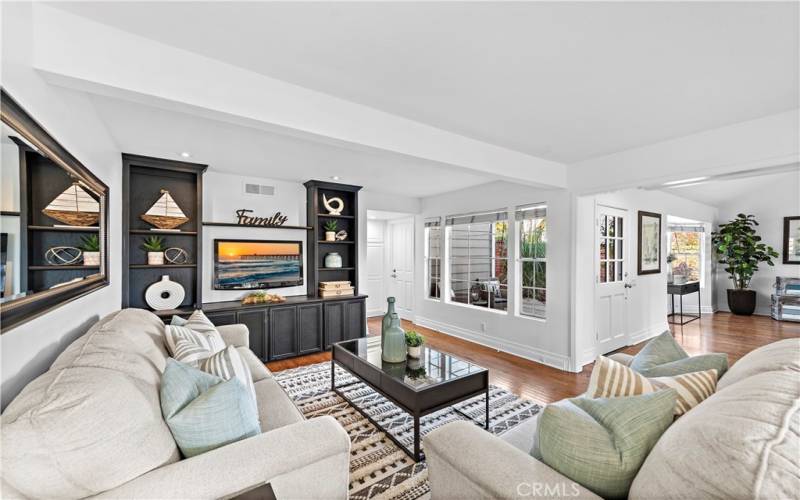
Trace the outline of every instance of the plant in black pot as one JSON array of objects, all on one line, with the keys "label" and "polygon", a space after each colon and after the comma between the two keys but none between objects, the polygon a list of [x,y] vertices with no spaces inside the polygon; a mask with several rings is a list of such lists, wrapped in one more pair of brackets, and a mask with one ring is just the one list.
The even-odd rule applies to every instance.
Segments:
[{"label": "plant in black pot", "polygon": [[761,242],[761,237],[756,234],[755,228],[758,224],[753,215],[738,214],[737,218],[725,224],[720,224],[718,231],[712,232],[712,244],[719,263],[725,265],[725,270],[730,276],[735,288],[727,290],[728,305],[731,312],[740,315],[751,315],[756,310],[756,291],[748,289],[752,277],[758,269],[758,265],[763,262],[773,267],[772,258],[777,258],[778,254],[773,248]]}]

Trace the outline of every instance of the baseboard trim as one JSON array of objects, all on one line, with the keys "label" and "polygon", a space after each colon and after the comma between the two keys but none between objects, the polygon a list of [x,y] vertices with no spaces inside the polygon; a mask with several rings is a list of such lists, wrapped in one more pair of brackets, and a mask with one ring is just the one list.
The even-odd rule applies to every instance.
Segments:
[{"label": "baseboard trim", "polygon": [[[717,312],[717,308],[713,306],[702,306],[700,309],[701,314],[712,314]],[[693,305],[684,304],[683,312],[686,314],[696,314],[698,308]],[[680,313],[680,307],[676,307],[676,313]]]},{"label": "baseboard trim", "polygon": [[570,361],[569,357],[506,340],[501,340],[470,330],[423,317],[417,316],[415,320],[416,324],[442,333],[447,335],[465,340],[487,347],[532,361],[550,366],[563,371],[570,371]]},{"label": "baseboard trim", "polygon": [[669,325],[665,319],[663,322],[658,322],[631,335],[629,335],[628,341],[628,345],[634,345],[652,338],[668,330],[669,330]]}]

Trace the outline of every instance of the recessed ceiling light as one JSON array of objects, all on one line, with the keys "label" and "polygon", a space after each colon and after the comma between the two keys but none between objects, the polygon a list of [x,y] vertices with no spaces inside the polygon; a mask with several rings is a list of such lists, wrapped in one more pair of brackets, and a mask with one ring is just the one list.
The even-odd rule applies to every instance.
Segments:
[{"label": "recessed ceiling light", "polygon": [[702,177],[698,177],[685,179],[663,183],[664,186],[672,186],[682,184],[694,183],[708,179],[708,178],[709,177],[706,176]]},{"label": "recessed ceiling light", "polygon": [[184,152],[180,153],[181,157],[186,158],[192,157],[190,156],[192,155],[188,152]]},{"label": "recessed ceiling light", "polygon": [[333,180],[336,181],[340,180],[340,177],[335,175],[330,177],[332,181]]}]

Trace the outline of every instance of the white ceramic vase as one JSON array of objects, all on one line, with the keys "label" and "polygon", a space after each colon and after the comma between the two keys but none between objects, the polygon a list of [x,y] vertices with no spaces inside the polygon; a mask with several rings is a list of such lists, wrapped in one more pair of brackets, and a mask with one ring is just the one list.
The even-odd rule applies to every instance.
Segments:
[{"label": "white ceramic vase", "polygon": [[327,268],[342,268],[342,257],[336,252],[332,252],[325,255],[324,262],[324,266]]},{"label": "white ceramic vase", "polygon": [[87,266],[100,266],[100,251],[95,252],[91,252],[83,251],[83,264]]},{"label": "white ceramic vase", "polygon": [[408,346],[408,356],[412,358],[419,358],[421,355],[421,346]]},{"label": "white ceramic vase", "polygon": [[148,265],[164,265],[164,252],[147,252],[148,261]]},{"label": "white ceramic vase", "polygon": [[326,231],[325,234],[325,241],[336,241],[336,232],[334,231]]}]

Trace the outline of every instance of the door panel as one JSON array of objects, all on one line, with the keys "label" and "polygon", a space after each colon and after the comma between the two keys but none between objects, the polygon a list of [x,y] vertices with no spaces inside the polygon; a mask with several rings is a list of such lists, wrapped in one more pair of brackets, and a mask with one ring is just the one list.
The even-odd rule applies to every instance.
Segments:
[{"label": "door panel", "polygon": [[345,311],[345,322],[344,339],[346,340],[359,338],[366,335],[365,326],[366,317],[365,302],[362,300],[357,300],[355,301],[348,301],[344,303]]},{"label": "door panel", "polygon": [[263,361],[268,360],[267,337],[267,310],[256,310],[254,311],[240,311],[237,315],[237,322],[243,324],[248,327],[249,333],[249,348]]},{"label": "door panel", "polygon": [[598,205],[595,244],[595,262],[596,324],[597,354],[604,354],[623,347],[628,344],[627,319],[628,290],[630,286],[628,278],[629,255],[628,248],[628,219],[626,210]]},{"label": "door panel", "polygon": [[207,313],[206,315],[209,320],[216,326],[221,326],[235,324],[237,323],[236,318],[235,312],[221,312],[217,313]]},{"label": "door panel", "polygon": [[344,340],[344,324],[345,308],[342,302],[324,304],[325,346],[326,349],[330,348],[330,345]]},{"label": "door panel", "polygon": [[306,304],[297,307],[298,317],[298,326],[299,354],[305,354],[320,351],[322,347],[322,326],[323,304]]},{"label": "door panel", "polygon": [[280,306],[270,308],[269,317],[270,359],[279,359],[296,355],[298,354],[297,335],[298,331],[297,326],[297,307],[293,306]]},{"label": "door panel", "polygon": [[391,221],[388,226],[389,242],[389,261],[387,270],[389,274],[388,287],[388,295],[396,298],[395,307],[400,317],[407,319],[413,319],[413,304],[414,246],[414,223],[413,218]]},{"label": "door panel", "polygon": [[367,309],[370,315],[381,315],[385,302],[385,295],[384,284],[387,274],[385,270],[384,255],[385,249],[383,239],[376,241],[368,241],[367,252],[367,288],[364,293],[368,295],[367,299]]}]

